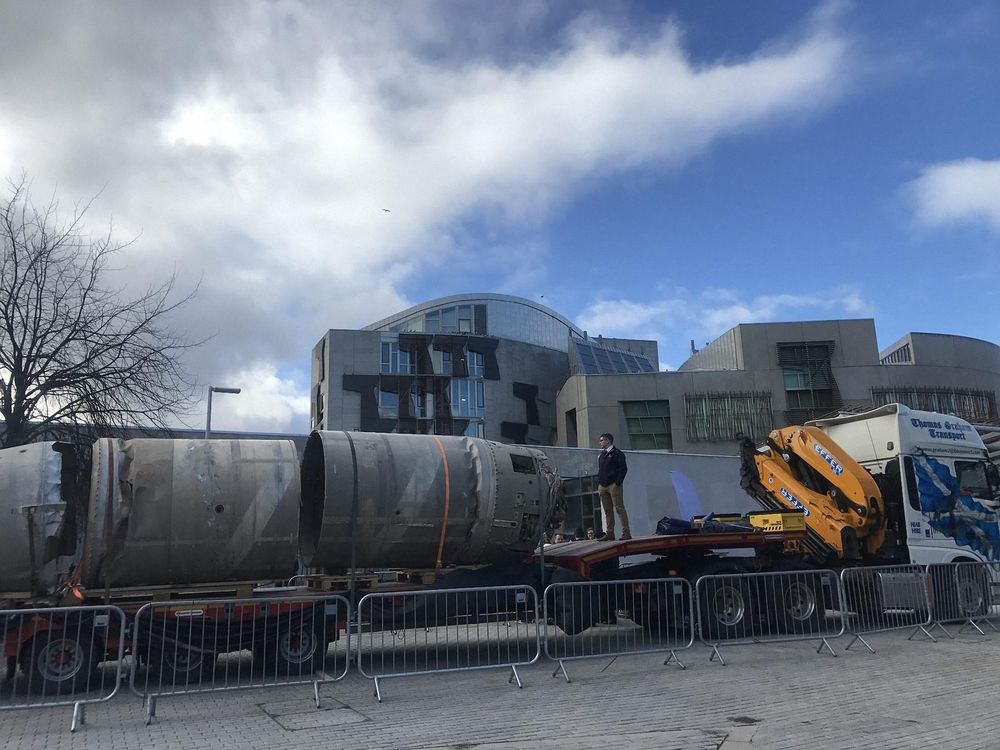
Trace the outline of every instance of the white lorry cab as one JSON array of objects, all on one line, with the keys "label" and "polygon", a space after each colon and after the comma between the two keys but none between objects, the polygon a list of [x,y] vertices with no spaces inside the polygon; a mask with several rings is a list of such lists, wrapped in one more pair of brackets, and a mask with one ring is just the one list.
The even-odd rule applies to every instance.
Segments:
[{"label": "white lorry cab", "polygon": [[962,561],[1000,561],[1000,477],[978,432],[965,420],[944,414],[914,410],[900,404],[889,404],[865,413],[812,421],[808,424],[819,427],[874,476],[882,491],[887,514],[912,562],[922,565]]}]

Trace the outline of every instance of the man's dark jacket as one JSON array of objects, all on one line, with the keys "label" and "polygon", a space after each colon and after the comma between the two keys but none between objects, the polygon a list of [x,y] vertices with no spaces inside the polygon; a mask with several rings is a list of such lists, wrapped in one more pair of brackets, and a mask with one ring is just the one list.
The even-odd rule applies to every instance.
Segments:
[{"label": "man's dark jacket", "polygon": [[623,484],[627,471],[627,466],[625,454],[614,445],[608,451],[601,451],[599,461],[598,484],[604,486],[615,484],[619,485]]}]

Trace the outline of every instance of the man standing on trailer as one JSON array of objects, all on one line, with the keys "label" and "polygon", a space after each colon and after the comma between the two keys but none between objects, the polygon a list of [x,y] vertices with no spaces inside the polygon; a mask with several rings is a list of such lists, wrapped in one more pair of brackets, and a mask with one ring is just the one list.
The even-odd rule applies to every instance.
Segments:
[{"label": "man standing on trailer", "polygon": [[629,520],[624,506],[622,485],[627,473],[627,465],[624,453],[615,446],[613,435],[608,432],[599,436],[599,443],[602,450],[599,458],[598,491],[607,525],[605,532],[598,540],[615,540],[615,511],[621,520],[622,531],[621,540],[631,539]]}]

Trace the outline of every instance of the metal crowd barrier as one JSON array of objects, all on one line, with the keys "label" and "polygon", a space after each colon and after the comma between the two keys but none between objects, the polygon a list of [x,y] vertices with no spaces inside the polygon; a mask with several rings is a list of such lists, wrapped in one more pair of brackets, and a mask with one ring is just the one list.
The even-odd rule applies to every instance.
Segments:
[{"label": "metal crowd barrier", "polygon": [[[694,640],[694,598],[691,584],[685,578],[633,579],[617,581],[562,582],[552,584],[544,591],[544,619],[546,623],[544,642],[544,651],[547,658],[558,662],[553,677],[561,672],[567,683],[571,680],[565,666],[566,661],[648,653],[668,653],[664,665],[674,662],[685,669],[676,652],[692,647]],[[553,621],[562,625],[548,626]],[[567,633],[563,628],[578,632]]]},{"label": "metal crowd barrier", "polygon": [[350,604],[342,595],[323,596],[267,597],[158,602],[143,605],[136,613],[133,634],[133,656],[130,678],[131,690],[146,701],[146,724],[155,716],[157,699],[165,696],[312,683],[316,707],[320,708],[319,685],[345,678],[350,663],[350,633],[340,628],[350,620]]},{"label": "metal crowd barrier", "polygon": [[39,708],[57,706],[73,706],[71,732],[85,723],[85,706],[107,701],[117,693],[122,677],[125,636],[125,614],[115,606],[80,606],[73,607],[0,610],[0,628],[3,634],[5,665],[0,690],[0,710]]},{"label": "metal crowd barrier", "polygon": [[944,625],[950,623],[962,623],[959,633],[971,628],[982,634],[986,634],[979,625],[983,623],[998,631],[991,619],[1000,616],[1000,562],[961,562],[944,564],[933,564],[926,567],[931,584],[932,616],[933,625],[941,629],[948,637],[952,637]]},{"label": "metal crowd barrier", "polygon": [[845,651],[859,641],[874,655],[875,650],[863,636],[871,633],[910,629],[909,640],[920,631],[935,642],[929,628],[932,622],[931,603],[927,572],[920,565],[894,565],[890,566],[871,566],[841,570],[843,599],[841,610],[852,638]]},{"label": "metal crowd barrier", "polygon": [[828,640],[844,635],[844,618],[830,608],[831,603],[839,600],[839,578],[832,570],[804,570],[761,573],[727,574],[702,576],[696,583],[696,598],[699,616],[699,638],[712,649],[710,661],[718,657],[721,664],[726,664],[719,650],[720,646],[784,641],[821,640],[816,653],[825,648],[834,656],[837,656]]},{"label": "metal crowd barrier", "polygon": [[537,594],[529,585],[427,590],[396,593],[372,593],[363,597],[358,605],[357,661],[359,673],[374,681],[374,694],[378,701],[382,701],[380,679],[422,674],[496,668],[511,669],[509,682],[516,681],[518,687],[523,686],[516,668],[536,662],[540,656],[540,640]]}]

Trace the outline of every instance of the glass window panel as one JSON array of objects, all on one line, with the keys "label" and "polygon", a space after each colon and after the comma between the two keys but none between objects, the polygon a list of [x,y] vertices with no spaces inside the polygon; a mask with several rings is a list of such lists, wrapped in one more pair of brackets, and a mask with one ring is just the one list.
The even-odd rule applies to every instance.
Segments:
[{"label": "glass window panel", "polygon": [[457,321],[457,311],[455,307],[451,307],[441,310],[441,331],[446,332],[452,332],[456,331],[458,326]]},{"label": "glass window panel", "polygon": [[602,373],[612,373],[613,369],[607,351],[600,349],[594,349],[595,357]]},{"label": "glass window panel", "polygon": [[623,411],[626,417],[639,417],[646,416],[648,412],[647,411],[646,402],[638,401],[633,401],[629,402],[622,402]]},{"label": "glass window panel", "polygon": [[669,417],[669,400],[661,400],[659,401],[650,401],[646,402],[650,416],[665,417]]},{"label": "glass window panel", "polygon": [[425,314],[424,329],[426,332],[435,333],[440,331],[440,315],[438,310]]},{"label": "glass window panel", "polygon": [[378,393],[379,411],[379,416],[382,418],[398,417],[398,394],[389,391],[385,391],[380,389]]}]

